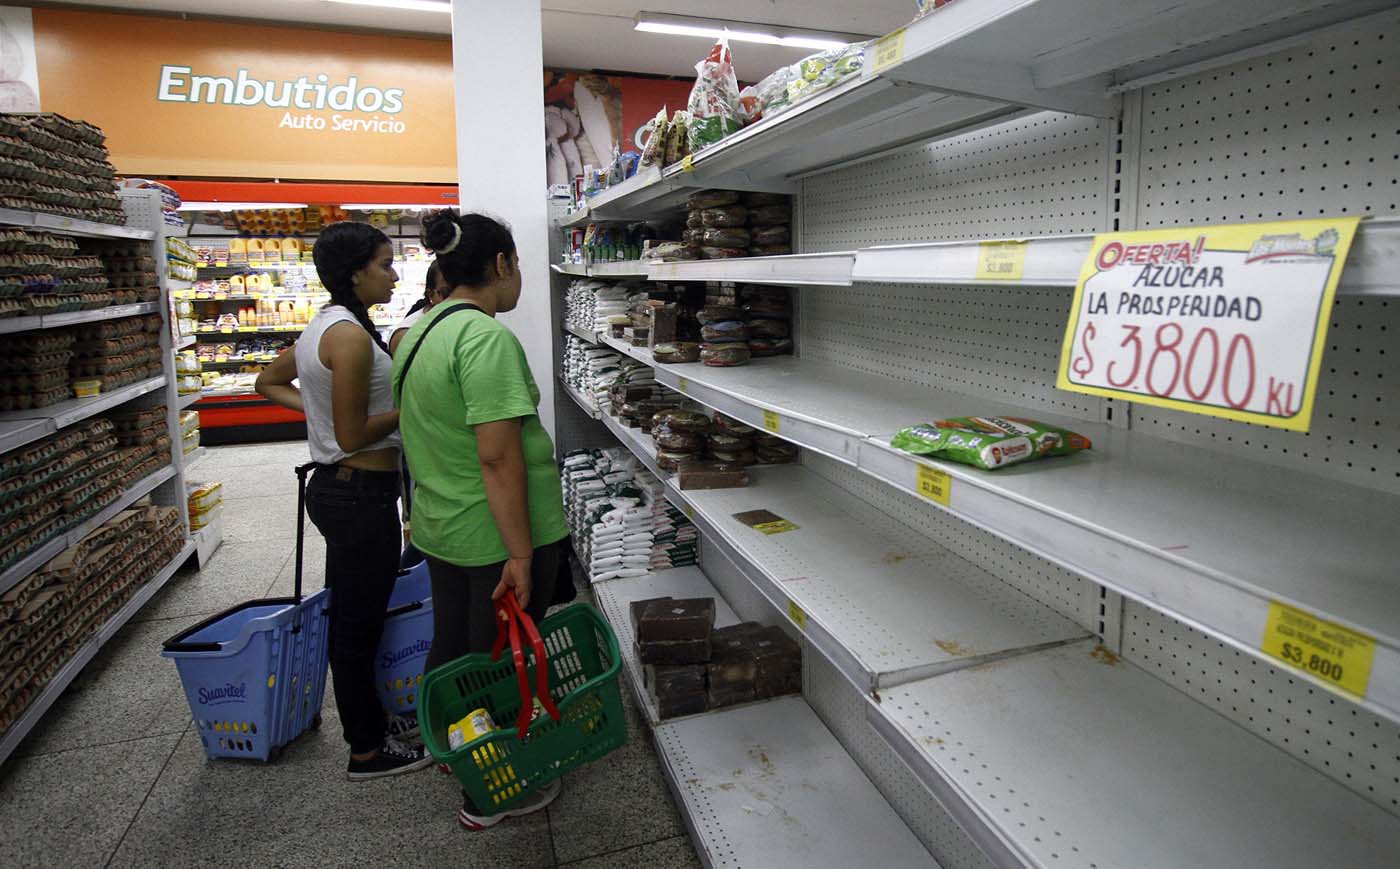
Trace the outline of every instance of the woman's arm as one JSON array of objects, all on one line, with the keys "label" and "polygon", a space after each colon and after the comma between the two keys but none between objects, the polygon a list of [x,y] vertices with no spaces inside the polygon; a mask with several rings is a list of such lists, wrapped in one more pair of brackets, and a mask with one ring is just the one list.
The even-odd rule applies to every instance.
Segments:
[{"label": "woman's arm", "polygon": [[257,393],[279,405],[300,412],[305,412],[300,391],[291,383],[297,376],[294,348],[288,348],[279,354],[276,359],[259,374],[255,383]]},{"label": "woman's arm", "polygon": [[530,573],[533,549],[529,516],[526,471],[523,455],[521,419],[515,418],[479,424],[474,427],[484,486],[489,506],[509,556],[500,582],[493,592],[493,599],[499,599],[508,588],[513,589],[521,607],[528,606],[531,587]]},{"label": "woman's arm", "polygon": [[401,327],[395,329],[391,335],[388,344],[391,356],[396,355],[398,347],[410,329]]},{"label": "woman's arm", "polygon": [[373,349],[370,337],[358,324],[345,322],[334,325],[323,334],[319,351],[332,374],[332,417],[337,444],[347,452],[359,451],[382,439],[397,429],[399,424],[399,411],[395,410],[372,416],[368,414],[369,386],[373,364]]}]

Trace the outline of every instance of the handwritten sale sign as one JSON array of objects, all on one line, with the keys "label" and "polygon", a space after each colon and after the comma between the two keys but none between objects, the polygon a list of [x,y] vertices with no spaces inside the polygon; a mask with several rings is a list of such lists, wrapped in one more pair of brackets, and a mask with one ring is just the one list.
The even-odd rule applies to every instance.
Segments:
[{"label": "handwritten sale sign", "polygon": [[1199,228],[1193,227],[1098,235],[1081,271],[1062,349],[1057,385],[1063,389],[1294,430],[1308,431],[1335,291],[1360,219],[1354,217]]}]

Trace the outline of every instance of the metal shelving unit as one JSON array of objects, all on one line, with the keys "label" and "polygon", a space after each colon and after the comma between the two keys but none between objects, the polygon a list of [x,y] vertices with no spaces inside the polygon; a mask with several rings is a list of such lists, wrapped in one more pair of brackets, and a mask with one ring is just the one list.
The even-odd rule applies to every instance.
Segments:
[{"label": "metal shelving unit", "polygon": [[560,385],[573,401],[592,419],[599,419],[600,415],[598,408],[593,405],[583,394],[566,382],[560,379]]},{"label": "metal shelving unit", "polygon": [[0,449],[9,450],[51,434],[64,427],[112,409],[133,399],[161,389],[167,382],[163,376],[149,379],[89,398],[69,400],[38,409],[0,412],[0,432],[8,431],[0,436]]},{"label": "metal shelving unit", "polygon": [[599,335],[597,333],[566,323],[564,323],[563,330],[589,343],[597,345],[601,343]]},{"label": "metal shelving unit", "polygon": [[[1400,861],[1400,756],[1384,747],[1400,737],[1400,547],[1390,526],[1399,509],[1393,345],[1400,232],[1390,168],[1397,105],[1390,44],[1400,37],[1400,9],[1385,0],[1310,1],[1219,7],[994,0],[940,8],[870,50],[865,74],[699,153],[593,198],[578,221],[662,217],[699,187],[795,192],[793,257],[650,264],[651,280],[759,282],[798,286],[794,334],[798,355],[732,368],[654,365],[661,384],[805,448],[802,467],[755,468],[750,488],[682,493],[665,473],[666,495],[701,528],[703,571],[743,618],[774,608],[803,633],[805,703],[830,730],[937,861],[961,867],[1390,864]],[[1096,232],[1338,215],[1365,216],[1338,289],[1312,432],[1305,435],[1059,392],[1053,384],[1068,298]],[[902,426],[966,414],[1025,416],[1089,435],[1092,451],[991,473],[896,452],[887,442]],[[1367,694],[1360,698],[1284,665],[1258,648],[1271,605],[1291,606],[1375,639]],[[684,795],[695,768],[679,765],[677,793],[704,860],[714,866],[746,862],[709,846],[718,836],[745,839],[749,817],[728,816]],[[977,277],[987,244],[1021,243],[1025,264],[1014,282]],[[767,537],[733,519],[733,513],[762,507],[799,526]],[[603,414],[604,429],[656,471],[650,439]],[[724,753],[750,738],[737,728],[707,743],[696,734],[683,750]],[[651,366],[651,353],[603,335],[600,343]],[[679,722],[719,731],[722,711]],[[844,830],[844,814],[832,809],[823,821]]]},{"label": "metal shelving unit", "polygon": [[7,759],[44,715],[105,644],[162,588],[194,552],[194,541],[186,541],[179,553],[158,573],[144,585],[137,592],[117,613],[100,627],[96,635],[82,645],[50,681],[39,695],[0,738],[0,764]]}]

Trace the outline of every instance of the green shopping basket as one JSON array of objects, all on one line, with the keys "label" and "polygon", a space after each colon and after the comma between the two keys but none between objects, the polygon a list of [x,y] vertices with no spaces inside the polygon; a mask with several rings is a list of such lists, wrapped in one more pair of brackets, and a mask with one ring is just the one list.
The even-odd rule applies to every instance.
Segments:
[{"label": "green shopping basket", "polygon": [[[426,673],[419,696],[420,727],[425,744],[437,761],[447,764],[477,807],[492,814],[510,809],[536,788],[577,767],[600,758],[625,744],[626,727],[619,685],[620,655],[616,636],[596,609],[586,604],[573,604],[546,618],[537,628],[509,591],[497,604],[498,632],[493,653],[470,654]],[[499,728],[452,749],[448,737],[448,727],[484,707]],[[538,697],[546,714],[535,715],[534,696]],[[500,657],[508,638],[512,656]]]}]

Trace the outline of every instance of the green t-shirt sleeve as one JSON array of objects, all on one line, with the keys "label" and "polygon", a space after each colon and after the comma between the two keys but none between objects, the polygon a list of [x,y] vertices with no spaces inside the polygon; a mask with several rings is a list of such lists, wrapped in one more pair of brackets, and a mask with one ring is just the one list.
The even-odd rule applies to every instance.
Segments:
[{"label": "green t-shirt sleeve", "polygon": [[535,415],[537,411],[532,380],[524,352],[514,334],[504,327],[487,331],[467,344],[458,359],[458,380],[466,412],[465,423],[470,426],[491,422]]}]

